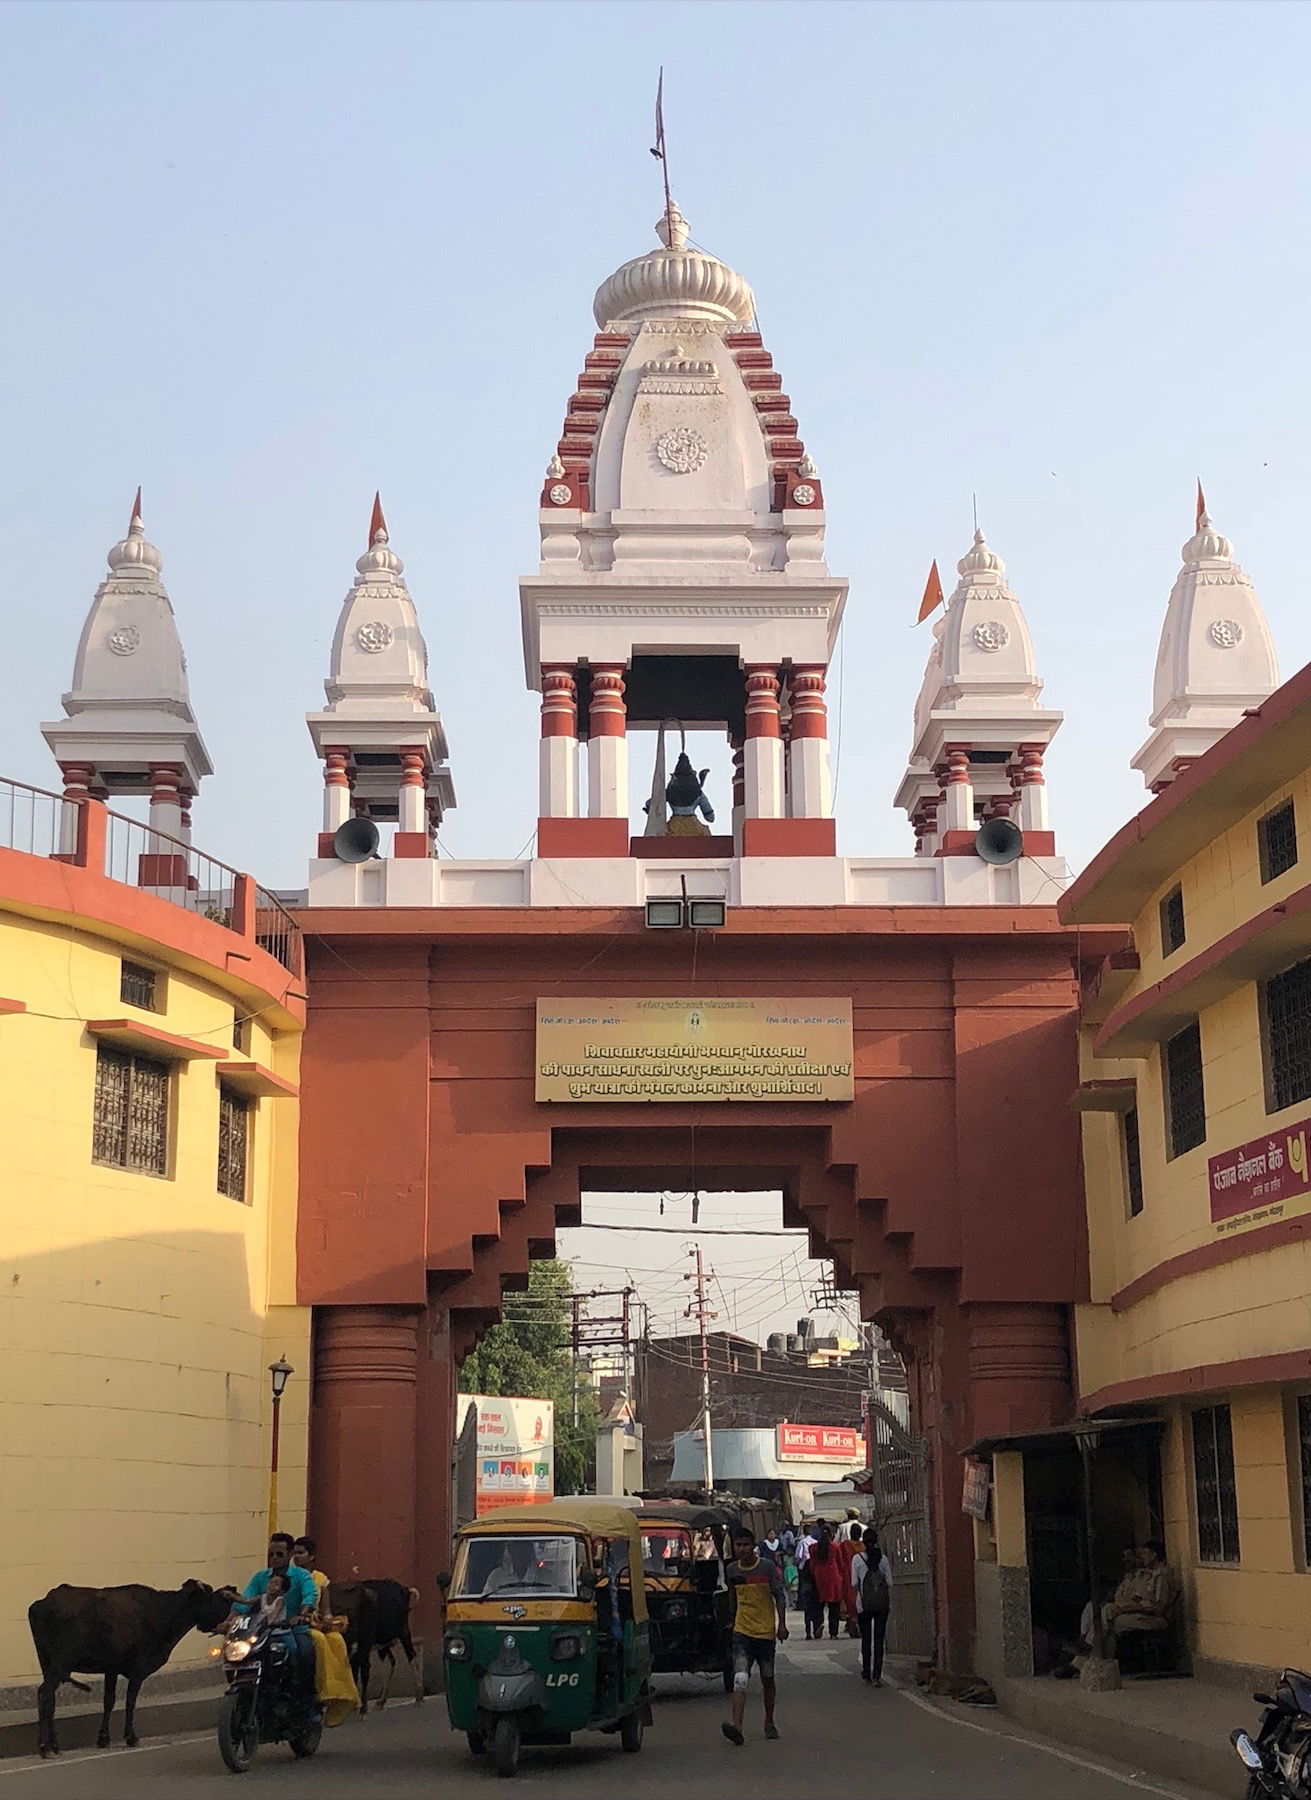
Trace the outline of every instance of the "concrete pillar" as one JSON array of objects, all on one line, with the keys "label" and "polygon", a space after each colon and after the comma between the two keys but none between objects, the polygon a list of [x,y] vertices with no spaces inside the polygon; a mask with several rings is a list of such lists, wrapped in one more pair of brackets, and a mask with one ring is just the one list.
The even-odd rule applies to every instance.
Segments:
[{"label": "concrete pillar", "polygon": [[591,672],[592,685],[589,713],[588,770],[588,813],[593,818],[628,818],[628,788],[626,716],[622,665],[593,665]]},{"label": "concrete pillar", "polygon": [[789,771],[789,812],[792,817],[829,818],[832,812],[832,793],[826,711],[824,670],[820,666],[808,665],[792,668],[789,685],[791,706],[788,753]]},{"label": "concrete pillar", "polygon": [[740,847],[742,822],[745,815],[744,737],[730,734],[730,744],[732,751],[732,829],[736,845]]},{"label": "concrete pillar", "polygon": [[1012,785],[1018,795],[1018,825],[1022,831],[1046,831],[1050,829],[1046,786],[1043,771],[1044,745],[1027,743],[1018,746],[1018,767],[1013,766],[1011,772]]},{"label": "concrete pillar", "polygon": [[[396,1306],[328,1306],[316,1308],[311,1426],[311,1484],[308,1513],[320,1547],[320,1560],[338,1580],[384,1575],[420,1586],[416,1555],[417,1393],[420,1310]],[[430,1585],[435,1569],[422,1570],[423,1587]]]},{"label": "concrete pillar", "polygon": [[427,796],[426,791],[426,759],[421,749],[403,749],[400,753],[402,771],[399,795],[398,832],[426,835]]},{"label": "concrete pillar", "polygon": [[771,665],[748,665],[746,672],[747,697],[744,754],[744,819],[784,817],[784,776],[779,701],[779,684],[777,668]]},{"label": "concrete pillar", "polygon": [[327,748],[324,753],[324,797],[323,828],[325,833],[332,834],[350,817],[350,782],[348,770],[349,752],[344,748]]},{"label": "concrete pillar", "polygon": [[[184,771],[175,764],[150,764],[149,768],[150,786],[150,824],[152,829],[173,839],[181,839],[183,830],[183,810],[180,786]],[[159,849],[166,851],[170,846],[160,844]]]},{"label": "concrete pillar", "polygon": [[974,1437],[1000,1436],[1068,1421],[1073,1403],[1070,1385],[1069,1328],[1066,1308],[1051,1304],[1017,1302],[975,1305],[964,1308],[968,1324],[968,1369],[971,1427]]},{"label": "concrete pillar", "polygon": [[973,787],[970,776],[968,746],[950,743],[944,747],[945,762],[939,768],[939,782],[944,802],[941,823],[944,832],[975,830]]},{"label": "concrete pillar", "polygon": [[539,818],[572,818],[578,816],[577,712],[576,684],[572,668],[544,666],[541,673],[541,735],[539,755]]}]

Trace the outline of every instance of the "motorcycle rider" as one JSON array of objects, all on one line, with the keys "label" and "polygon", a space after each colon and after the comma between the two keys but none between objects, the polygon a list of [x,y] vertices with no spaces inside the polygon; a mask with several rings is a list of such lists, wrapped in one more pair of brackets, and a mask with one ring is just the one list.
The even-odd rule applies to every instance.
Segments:
[{"label": "motorcycle rider", "polygon": [[294,1651],[298,1695],[310,1724],[318,1723],[320,1715],[316,1693],[315,1656],[308,1623],[318,1609],[318,1589],[309,1571],[291,1562],[294,1541],[290,1533],[276,1532],[270,1536],[267,1553],[268,1565],[253,1575],[234,1611],[250,1612],[266,1593],[271,1578],[276,1575],[287,1582],[284,1601],[287,1632]]}]

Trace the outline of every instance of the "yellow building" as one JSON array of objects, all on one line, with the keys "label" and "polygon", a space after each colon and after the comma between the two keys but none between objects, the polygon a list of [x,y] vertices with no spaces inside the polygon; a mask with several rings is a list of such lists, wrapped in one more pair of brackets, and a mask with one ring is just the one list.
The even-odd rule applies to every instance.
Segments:
[{"label": "yellow building", "polygon": [[[1180,1633],[1198,1663],[1258,1667],[1311,1662],[1311,899],[1311,666],[1277,690],[1178,776],[1105,847],[1060,904],[1069,925],[1131,924],[1132,946],[1104,961],[1086,992],[1080,1070],[1089,1247],[1088,1300],[1075,1314],[1078,1412],[1118,1423],[1103,1433],[1092,1464],[1099,1571],[1113,1580],[1119,1550],[1135,1538],[1160,1536],[1183,1585]],[[1041,1483],[1025,1450],[1023,1503],[1030,1514]]]},{"label": "yellow building", "polygon": [[[281,1411],[281,1522],[297,1529],[303,1518],[309,1361],[309,1310],[294,1305],[298,1052],[304,1015],[299,935],[288,914],[249,880],[196,853],[160,855],[160,839],[88,798],[75,801],[0,782],[0,1110],[7,1165],[0,1230],[0,1471],[6,1542],[0,1573],[0,1685],[29,1681],[36,1669],[25,1609],[55,1583],[177,1585],[190,1575],[216,1583],[243,1580],[263,1562],[268,1498],[272,1361],[283,1355],[296,1368]],[[175,1666],[204,1659],[205,1644],[197,1637],[179,1647]]]}]

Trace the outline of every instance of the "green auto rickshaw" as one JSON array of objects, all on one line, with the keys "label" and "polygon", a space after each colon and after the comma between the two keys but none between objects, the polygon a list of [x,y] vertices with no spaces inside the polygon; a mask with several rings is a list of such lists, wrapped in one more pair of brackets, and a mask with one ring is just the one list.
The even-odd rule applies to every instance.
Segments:
[{"label": "green auto rickshaw", "polygon": [[618,1734],[624,1751],[638,1752],[650,1714],[651,1656],[638,1520],[630,1510],[580,1499],[532,1507],[505,1507],[460,1529],[453,1570],[439,1579],[447,1594],[443,1649],[447,1704],[451,1728],[464,1731],[474,1754],[490,1753],[498,1776],[517,1772],[521,1744],[568,1744],[575,1732],[589,1729]]}]

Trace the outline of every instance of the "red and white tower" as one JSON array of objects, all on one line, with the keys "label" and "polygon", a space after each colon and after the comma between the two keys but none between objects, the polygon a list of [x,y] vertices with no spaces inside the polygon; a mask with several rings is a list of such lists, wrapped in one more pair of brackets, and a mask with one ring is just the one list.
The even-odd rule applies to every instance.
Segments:
[{"label": "red and white tower", "polygon": [[[328,899],[323,880],[349,871],[331,860],[333,833],[352,816],[397,826],[390,850],[396,859],[428,859],[444,812],[455,803],[443,726],[429,689],[426,646],[400,558],[392,551],[379,497],[375,496],[367,549],[356,563],[357,575],[344,600],[333,639],[326,709],[306,716],[310,732],[324,767],[324,813],[318,865],[311,878]],[[355,883],[341,898],[356,899]]]},{"label": "red and white tower", "polygon": [[623,265],[600,287],[593,306],[598,327],[546,472],[540,503],[541,558],[538,573],[520,583],[527,682],[542,695],[540,859],[616,859],[652,853],[650,837],[629,844],[628,733],[670,720],[723,732],[741,759],[741,795],[733,809],[732,835],[701,843],[703,852],[744,859],[835,856],[824,681],[848,587],[825,566],[823,490],[754,319],[754,300],[745,279],[716,258],[688,246],[686,224],[675,206],[657,227],[661,246]]}]

